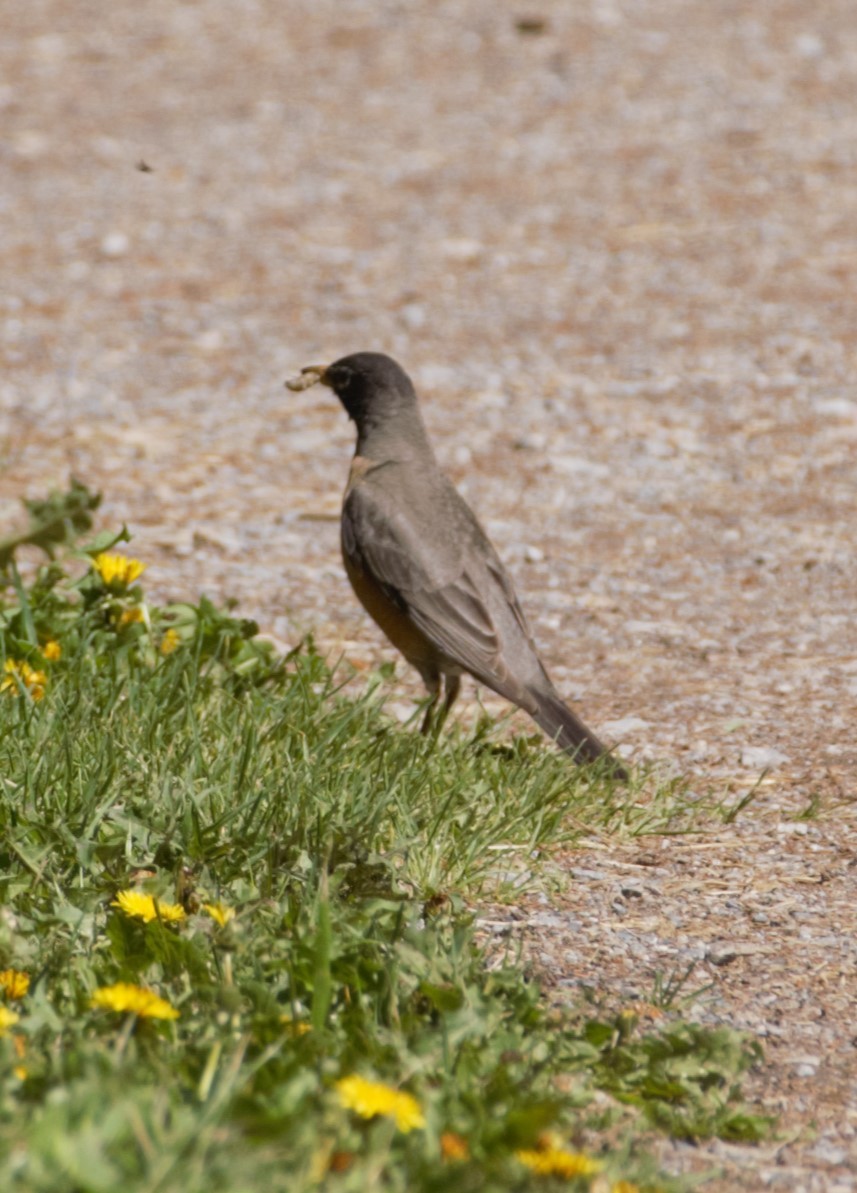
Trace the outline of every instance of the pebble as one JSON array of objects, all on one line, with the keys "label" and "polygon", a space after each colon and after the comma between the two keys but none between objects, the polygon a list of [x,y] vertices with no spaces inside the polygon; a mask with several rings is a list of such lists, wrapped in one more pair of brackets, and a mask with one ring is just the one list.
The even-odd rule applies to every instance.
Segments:
[{"label": "pebble", "polygon": [[484,252],[484,246],[482,242],[469,238],[448,238],[441,242],[441,251],[448,260],[468,264],[476,263]]},{"label": "pebble", "polygon": [[581,476],[599,480],[610,476],[610,467],[596,460],[572,456],[551,456],[549,460],[551,468],[558,473],[565,476]]},{"label": "pebble", "polygon": [[738,952],[734,946],[727,944],[720,944],[711,947],[707,952],[707,959],[716,966],[725,966],[737,958]]},{"label": "pebble", "polygon": [[532,926],[549,929],[568,929],[570,925],[570,917],[560,915],[554,912],[545,911],[537,913],[529,918],[528,922]]},{"label": "pebble", "polygon": [[790,762],[790,756],[773,747],[765,747],[747,746],[741,750],[741,766],[752,769],[759,769],[774,768]]},{"label": "pebble", "polygon": [[817,1142],[810,1150],[810,1154],[823,1163],[833,1166],[843,1166],[849,1162],[849,1154],[845,1149],[823,1139]]},{"label": "pebble", "polygon": [[47,135],[36,129],[28,129],[20,132],[13,139],[12,146],[16,155],[26,160],[36,160],[46,155],[50,147],[50,140]]},{"label": "pebble", "polygon": [[418,330],[425,325],[427,317],[425,308],[418,304],[411,303],[405,305],[401,311],[402,317],[407,326],[413,330]]},{"label": "pebble", "polygon": [[601,733],[615,743],[626,736],[632,736],[649,728],[651,723],[641,718],[633,715],[621,719],[603,722],[599,726]]},{"label": "pebble", "polygon": [[857,418],[857,402],[844,398],[827,398],[814,402],[815,410],[820,414],[846,419],[851,418]]},{"label": "pebble", "polygon": [[794,39],[793,45],[796,53],[802,58],[811,60],[819,58],[824,54],[825,50],[824,42],[821,37],[811,32],[808,31],[798,34]]},{"label": "pebble", "polygon": [[130,245],[130,239],[123,231],[115,230],[106,234],[102,239],[99,247],[102,254],[109,258],[115,258],[123,256],[128,252]]},{"label": "pebble", "polygon": [[197,335],[194,341],[194,345],[200,352],[215,352],[220,350],[224,345],[224,336],[222,331],[218,329],[213,328],[204,331]]},{"label": "pebble", "polygon": [[538,432],[530,432],[521,436],[514,441],[514,447],[519,450],[536,451],[543,451],[547,445],[548,439],[546,434]]}]

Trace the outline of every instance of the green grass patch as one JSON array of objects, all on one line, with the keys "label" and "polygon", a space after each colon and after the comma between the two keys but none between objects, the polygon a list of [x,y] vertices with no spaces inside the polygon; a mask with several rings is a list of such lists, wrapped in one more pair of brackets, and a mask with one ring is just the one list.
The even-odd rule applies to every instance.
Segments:
[{"label": "green grass patch", "polygon": [[[471,737],[453,734],[434,745],[384,717],[380,678],[353,699],[309,644],[283,660],[259,641],[254,624],[200,603],[162,608],[148,605],[135,568],[98,555],[125,536],[105,536],[77,550],[91,508],[76,487],[76,519],[64,518],[61,495],[30,511],[52,530],[6,540],[7,590],[0,621],[0,984],[0,1178],[3,1189],[51,1193],[356,1190],[610,1189],[622,1179],[645,1189],[673,1187],[645,1152],[653,1130],[685,1138],[757,1139],[766,1127],[740,1101],[740,1076],[758,1057],[757,1045],[737,1033],[672,1020],[645,1033],[633,1018],[551,1012],[513,958],[487,954],[477,941],[468,902],[531,878],[541,850],[584,833],[672,831],[686,826],[688,811],[675,791],[617,787],[527,739],[493,746],[484,725]],[[24,583],[15,565],[15,551],[28,541],[61,554]]]}]

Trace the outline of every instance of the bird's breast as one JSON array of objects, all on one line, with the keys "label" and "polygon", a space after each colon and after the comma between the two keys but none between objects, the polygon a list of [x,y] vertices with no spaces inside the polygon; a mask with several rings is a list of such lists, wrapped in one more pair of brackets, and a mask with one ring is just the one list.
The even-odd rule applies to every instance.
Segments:
[{"label": "bird's breast", "polygon": [[344,496],[346,500],[353,489],[370,471],[380,466],[377,462],[365,456],[355,455],[352,460]]}]

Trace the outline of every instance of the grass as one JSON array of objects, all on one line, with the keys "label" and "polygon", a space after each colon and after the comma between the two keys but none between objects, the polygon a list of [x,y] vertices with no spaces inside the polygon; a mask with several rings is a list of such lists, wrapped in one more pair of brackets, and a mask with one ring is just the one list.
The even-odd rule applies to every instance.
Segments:
[{"label": "grass", "polygon": [[[76,551],[87,517],[63,520],[60,497],[30,512],[49,512],[53,529],[47,549],[62,554],[24,584],[9,551],[7,599],[0,618],[4,689],[0,694],[0,968],[29,975],[28,992],[8,992],[0,1014],[0,1184],[30,1193],[358,1190],[476,1190],[674,1188],[646,1151],[655,1131],[682,1138],[758,1139],[767,1126],[740,1101],[740,1076],[760,1056],[754,1042],[726,1028],[711,1030],[673,1018],[645,1032],[633,1016],[550,1011],[513,956],[488,955],[478,942],[469,909],[479,894],[537,879],[539,853],[582,834],[673,831],[687,813],[675,790],[627,791],[524,739],[496,748],[483,725],[471,738],[453,734],[434,746],[384,717],[380,679],[352,699],[310,645],[279,660],[256,637],[256,627],[210,605],[152,608],[135,578],[104,580],[96,556],[125,536],[104,536]],[[163,1019],[92,1005],[93,994],[122,982],[154,991],[178,1017]],[[356,1073],[372,1082],[368,1103],[350,1107],[341,1080]],[[127,889],[152,896],[148,921],[116,905]]]}]

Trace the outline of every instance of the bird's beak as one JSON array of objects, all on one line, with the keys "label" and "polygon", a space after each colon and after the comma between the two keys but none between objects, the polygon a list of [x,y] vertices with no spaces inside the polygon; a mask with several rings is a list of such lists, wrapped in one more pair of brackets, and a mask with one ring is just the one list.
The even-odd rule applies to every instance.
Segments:
[{"label": "bird's beak", "polygon": [[285,383],[285,387],[295,392],[303,391],[318,383],[330,386],[330,382],[326,378],[327,366],[318,365],[304,367],[298,376],[288,379]]}]

